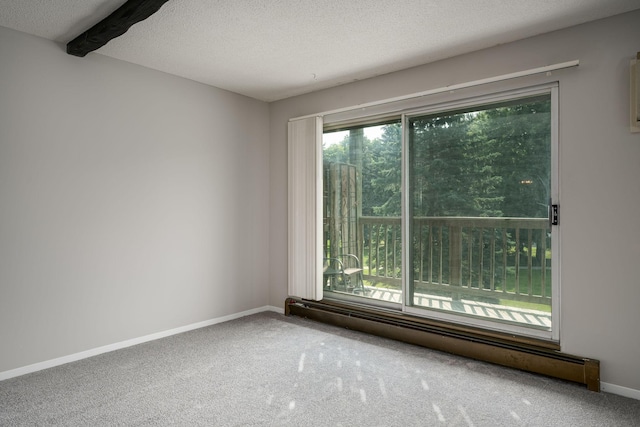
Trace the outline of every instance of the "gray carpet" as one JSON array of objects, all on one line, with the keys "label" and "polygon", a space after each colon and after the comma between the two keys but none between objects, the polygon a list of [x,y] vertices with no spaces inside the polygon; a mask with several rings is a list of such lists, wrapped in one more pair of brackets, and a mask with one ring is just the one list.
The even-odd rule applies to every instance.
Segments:
[{"label": "gray carpet", "polygon": [[504,368],[317,323],[297,317],[286,317],[271,312],[254,315],[0,382],[0,426],[42,425],[95,426],[203,425],[215,426],[534,426],[640,426],[640,401],[605,393],[591,393],[583,386]]}]

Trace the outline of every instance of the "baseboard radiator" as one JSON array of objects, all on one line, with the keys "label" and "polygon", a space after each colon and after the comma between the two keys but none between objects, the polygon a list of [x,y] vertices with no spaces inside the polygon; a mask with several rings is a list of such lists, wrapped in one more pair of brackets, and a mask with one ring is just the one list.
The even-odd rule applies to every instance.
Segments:
[{"label": "baseboard radiator", "polygon": [[294,315],[342,327],[470,358],[587,385],[588,390],[600,391],[600,365],[598,360],[580,357],[560,352],[557,344],[533,338],[521,337],[417,317],[394,311],[350,303],[326,300],[320,301],[312,301],[288,297],[285,302],[285,315]]}]

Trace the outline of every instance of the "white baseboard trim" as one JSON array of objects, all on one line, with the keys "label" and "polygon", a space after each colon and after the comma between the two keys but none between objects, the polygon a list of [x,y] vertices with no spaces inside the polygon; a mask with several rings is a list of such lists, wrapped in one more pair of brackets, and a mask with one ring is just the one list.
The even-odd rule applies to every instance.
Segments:
[{"label": "white baseboard trim", "polygon": [[6,371],[0,372],[0,381],[39,371],[72,362],[109,352],[125,348],[177,334],[221,323],[262,312],[269,311],[284,314],[284,309],[273,306],[264,306],[262,307],[241,312],[184,326],[112,344],[45,361]]},{"label": "white baseboard trim", "polygon": [[266,306],[266,308],[269,312],[270,311],[285,315],[284,314],[284,308],[280,307],[272,306]]},{"label": "white baseboard trim", "polygon": [[640,390],[638,390],[617,385],[603,382],[601,382],[600,385],[601,391],[610,393],[639,400],[640,400]]}]

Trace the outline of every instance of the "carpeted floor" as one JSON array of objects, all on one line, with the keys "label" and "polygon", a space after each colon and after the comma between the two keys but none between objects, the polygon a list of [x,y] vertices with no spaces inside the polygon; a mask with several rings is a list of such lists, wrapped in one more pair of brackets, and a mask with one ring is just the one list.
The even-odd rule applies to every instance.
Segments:
[{"label": "carpeted floor", "polygon": [[296,317],[286,317],[271,312],[254,315],[0,382],[0,426],[44,425],[95,426],[105,425],[254,426],[562,426],[640,426],[640,401],[609,394],[590,392],[583,386],[474,361],[322,324]]}]

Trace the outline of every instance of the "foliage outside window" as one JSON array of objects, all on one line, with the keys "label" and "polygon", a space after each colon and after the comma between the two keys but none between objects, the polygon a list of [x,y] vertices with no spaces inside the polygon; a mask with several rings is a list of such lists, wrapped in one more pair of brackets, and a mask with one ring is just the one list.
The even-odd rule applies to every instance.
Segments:
[{"label": "foliage outside window", "polygon": [[[552,96],[548,91],[537,95],[435,112],[409,114],[401,118],[325,132],[323,147],[323,166],[326,172],[340,164],[353,167],[353,189],[346,191],[344,175],[325,173],[325,232],[324,251],[332,256],[341,256],[347,250],[358,258],[363,286],[335,290],[340,295],[360,289],[357,296],[437,312],[447,312],[542,330],[551,331],[552,276],[551,271],[551,231],[546,221],[549,200],[552,194]],[[405,192],[408,235],[402,231],[402,182],[409,184]],[[347,210],[351,216],[348,221],[337,221],[335,215],[344,215]],[[404,250],[409,266],[402,266]],[[403,142],[406,161],[403,171]],[[404,287],[401,279],[409,277]]]}]

